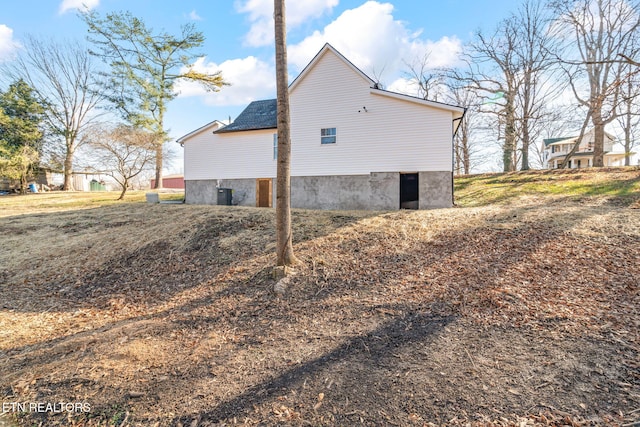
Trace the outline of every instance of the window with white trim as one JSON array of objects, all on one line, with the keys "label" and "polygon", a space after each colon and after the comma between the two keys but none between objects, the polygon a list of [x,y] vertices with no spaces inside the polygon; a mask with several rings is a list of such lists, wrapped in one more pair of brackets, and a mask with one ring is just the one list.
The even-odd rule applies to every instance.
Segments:
[{"label": "window with white trim", "polygon": [[274,135],[273,133],[273,160],[277,160],[278,152],[278,136],[276,132]]},{"label": "window with white trim", "polygon": [[337,137],[336,128],[322,128],[321,131],[321,144],[335,144],[337,139]]}]

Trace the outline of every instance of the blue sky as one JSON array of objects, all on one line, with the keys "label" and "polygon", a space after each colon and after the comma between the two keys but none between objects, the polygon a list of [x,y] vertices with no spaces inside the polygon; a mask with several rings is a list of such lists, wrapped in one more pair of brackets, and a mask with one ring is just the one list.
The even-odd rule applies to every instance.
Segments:
[{"label": "blue sky", "polygon": [[[235,118],[249,101],[275,97],[275,75],[272,28],[272,0],[237,0],[233,1],[189,0],[21,0],[4,3],[0,8],[0,62],[9,61],[14,52],[21,48],[20,41],[26,35],[58,39],[84,39],[86,32],[85,24],[76,16],[78,8],[88,7],[102,13],[126,10],[139,17],[151,28],[177,33],[182,24],[193,22],[207,38],[196,67],[202,70],[222,70],[224,77],[233,84],[214,94],[207,94],[198,87],[188,84],[179,85],[180,96],[170,104],[167,116],[167,125],[173,138],[177,138],[215,119],[226,120]],[[478,28],[490,31],[518,5],[512,0],[391,0],[387,1],[339,0],[289,0],[287,4],[289,71],[291,78],[295,77],[325,43],[330,43],[365,72],[383,83],[387,89],[410,93],[414,89],[405,77],[407,65],[429,53],[430,64],[435,67],[455,64],[457,52]],[[181,152],[169,172],[177,172],[181,167]]]}]

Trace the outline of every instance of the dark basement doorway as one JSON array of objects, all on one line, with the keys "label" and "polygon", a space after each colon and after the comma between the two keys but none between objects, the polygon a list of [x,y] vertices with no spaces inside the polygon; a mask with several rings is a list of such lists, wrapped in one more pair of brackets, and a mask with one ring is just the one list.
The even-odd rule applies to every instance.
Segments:
[{"label": "dark basement doorway", "polygon": [[419,209],[419,177],[418,173],[400,173],[400,209]]}]

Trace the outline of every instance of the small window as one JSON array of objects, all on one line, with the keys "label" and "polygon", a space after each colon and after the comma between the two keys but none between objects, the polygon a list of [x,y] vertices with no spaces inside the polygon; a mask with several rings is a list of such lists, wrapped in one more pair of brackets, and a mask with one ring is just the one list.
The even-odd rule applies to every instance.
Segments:
[{"label": "small window", "polygon": [[275,134],[273,134],[273,160],[277,160],[278,152],[278,137],[277,133]]},{"label": "small window", "polygon": [[322,128],[321,131],[321,144],[335,144],[336,142],[336,128]]}]

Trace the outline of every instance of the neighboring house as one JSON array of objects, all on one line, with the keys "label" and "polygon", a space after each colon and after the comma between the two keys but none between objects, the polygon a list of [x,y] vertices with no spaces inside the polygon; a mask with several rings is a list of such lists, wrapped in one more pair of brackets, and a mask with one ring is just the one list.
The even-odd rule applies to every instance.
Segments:
[{"label": "neighboring house", "polygon": [[[327,43],[289,87],[291,119],[291,206],[299,208],[342,209],[380,209],[451,207],[453,202],[453,137],[464,114],[465,108],[425,100],[384,90]],[[253,101],[229,126],[215,120],[177,140],[184,147],[185,197],[187,204],[217,204],[220,193],[232,192],[232,204],[265,207],[275,206],[275,188],[277,148],[276,100]],[[222,197],[220,203],[228,203],[228,198]]]},{"label": "neighboring house", "polygon": [[[74,171],[71,176],[71,182],[72,190],[84,192],[93,191],[103,191],[110,190],[111,186],[105,182],[105,177],[108,181],[109,177],[99,173]],[[57,190],[61,190],[64,183],[64,172],[58,171],[47,168],[39,168],[37,174],[28,180],[29,184],[34,184],[39,192]],[[0,177],[0,191],[17,191],[20,187],[20,182],[16,180],[10,180]]]},{"label": "neighboring house", "polygon": [[[544,146],[544,160],[547,168],[552,169],[559,168],[566,156],[571,150],[578,140],[578,136],[568,137],[552,138],[543,140]],[[580,168],[591,167],[593,163],[594,130],[586,132],[577,149],[569,161],[568,168]],[[604,166],[610,167],[617,166],[623,166],[625,153],[613,152],[614,137],[605,132],[604,151]]]},{"label": "neighboring house", "polygon": [[[162,178],[162,188],[169,189],[184,189],[185,187],[184,180],[184,176],[180,174],[174,175],[167,175]],[[155,188],[155,178],[150,181],[150,188]]]},{"label": "neighboring house", "polygon": [[[35,175],[29,176],[27,180],[29,184],[35,184],[37,189],[40,191],[58,188],[62,185],[64,178],[62,172],[44,167],[38,167]],[[19,191],[20,187],[20,180],[15,180],[4,177],[0,177],[0,191]]]}]

